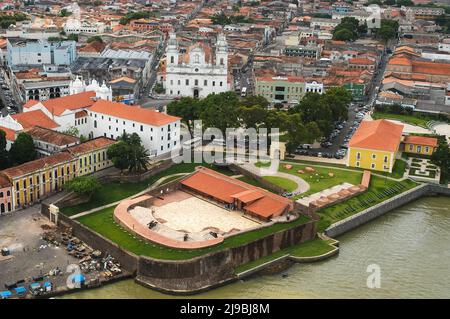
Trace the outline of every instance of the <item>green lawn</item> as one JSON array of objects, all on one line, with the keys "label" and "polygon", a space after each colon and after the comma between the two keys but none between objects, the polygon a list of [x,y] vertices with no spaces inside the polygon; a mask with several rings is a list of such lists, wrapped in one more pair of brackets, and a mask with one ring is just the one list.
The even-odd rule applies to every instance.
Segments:
[{"label": "green lawn", "polygon": [[346,201],[326,208],[318,211],[317,213],[321,218],[317,224],[317,228],[318,232],[322,232],[332,224],[340,220],[344,219],[361,211],[386,200],[389,198],[408,190],[418,185],[418,184],[410,180],[398,181],[394,181],[384,178],[372,175],[369,187],[367,191]]},{"label": "green lawn", "polygon": [[243,176],[236,179],[238,179],[239,180],[254,186],[262,188],[267,190],[273,193],[278,193],[274,191],[267,188],[263,186],[260,182],[253,178],[248,176]]},{"label": "green lawn", "polygon": [[297,183],[289,179],[281,177],[275,176],[264,176],[263,178],[268,181],[276,185],[281,187],[288,192],[291,192],[297,189],[298,185]]},{"label": "green lawn", "polygon": [[283,249],[272,254],[253,261],[235,268],[235,273],[237,274],[248,270],[254,268],[258,266],[276,259],[287,254],[291,255],[295,257],[310,257],[319,256],[331,251],[336,248],[320,238],[316,238],[294,246]]},{"label": "green lawn", "polygon": [[[293,164],[291,169],[286,169],[283,164],[281,164],[278,171],[282,172],[292,174],[300,177],[306,181],[310,186],[309,191],[300,195],[294,198],[300,198],[323,190],[340,184],[346,182],[356,185],[361,183],[362,172],[358,171],[351,171],[335,169],[332,167],[327,167],[327,168],[310,165],[305,165]],[[305,168],[307,167],[313,167],[316,171],[312,173],[305,172]],[[298,173],[298,170],[303,170],[305,173]],[[329,176],[329,172],[333,174],[333,177]]]},{"label": "green lawn", "polygon": [[[152,176],[144,181],[136,183],[127,183],[113,182],[103,183],[101,189],[94,194],[89,202],[69,207],[62,208],[61,211],[64,215],[70,216],[92,209],[115,202],[133,195],[149,187],[160,178],[170,175],[180,173],[186,173],[194,171],[195,167],[201,165],[214,169],[222,173],[229,175],[233,174],[230,170],[222,168],[216,168],[209,164],[186,163],[182,163],[173,166],[164,171]],[[166,182],[170,181],[170,179],[165,181]],[[178,178],[180,176],[172,178]]]},{"label": "green lawn", "polygon": [[419,126],[426,128],[427,121],[434,120],[434,118],[429,116],[423,115],[412,115],[394,114],[390,113],[380,112],[377,111],[372,114],[372,118],[375,119],[389,119],[398,120],[408,124]]},{"label": "green lawn", "polygon": [[310,220],[303,214],[300,218],[288,223],[280,223],[227,238],[222,243],[215,246],[201,249],[185,250],[173,249],[155,244],[150,244],[136,238],[134,238],[132,234],[125,230],[114,222],[113,217],[114,207],[110,207],[94,213],[80,217],[76,220],[83,224],[119,245],[123,248],[132,252],[138,255],[142,255],[160,259],[173,260],[187,259],[202,255],[211,252],[234,247],[240,246],[276,232],[294,227],[301,224],[305,223]]},{"label": "green lawn", "polygon": [[394,178],[402,178],[406,169],[406,167],[407,163],[404,161],[399,159],[395,159],[397,160],[395,161],[392,173],[388,175]]}]

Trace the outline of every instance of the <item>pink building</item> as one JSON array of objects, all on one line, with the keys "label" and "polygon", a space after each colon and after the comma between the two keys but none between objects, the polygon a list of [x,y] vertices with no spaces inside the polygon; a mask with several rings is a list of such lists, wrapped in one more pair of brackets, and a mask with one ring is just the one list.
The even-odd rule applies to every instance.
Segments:
[{"label": "pink building", "polygon": [[0,175],[0,214],[7,213],[5,212],[10,212],[12,209],[12,185],[7,177],[3,175]]}]

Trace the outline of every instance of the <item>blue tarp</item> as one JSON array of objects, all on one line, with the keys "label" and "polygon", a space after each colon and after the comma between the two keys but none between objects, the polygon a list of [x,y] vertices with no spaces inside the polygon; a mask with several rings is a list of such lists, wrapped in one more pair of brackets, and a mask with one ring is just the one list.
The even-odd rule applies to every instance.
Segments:
[{"label": "blue tarp", "polygon": [[40,283],[36,282],[30,284],[30,288],[35,289],[39,288],[40,287]]},{"label": "blue tarp", "polygon": [[2,298],[6,298],[11,296],[13,294],[9,291],[1,291],[0,293],[0,297]]},{"label": "blue tarp", "polygon": [[44,287],[50,287],[51,285],[51,283],[49,282],[44,282]]},{"label": "blue tarp", "polygon": [[85,282],[85,277],[81,274],[76,274],[73,278],[73,282],[76,283],[81,283]]},{"label": "blue tarp", "polygon": [[26,293],[26,291],[27,291],[25,287],[16,287],[18,288],[14,288],[16,293],[19,294]]}]

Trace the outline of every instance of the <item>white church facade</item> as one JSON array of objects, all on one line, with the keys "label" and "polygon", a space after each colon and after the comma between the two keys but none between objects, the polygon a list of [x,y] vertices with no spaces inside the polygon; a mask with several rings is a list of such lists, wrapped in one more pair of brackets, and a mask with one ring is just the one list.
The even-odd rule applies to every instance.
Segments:
[{"label": "white church facade", "polygon": [[166,51],[166,74],[165,85],[166,93],[170,96],[188,96],[196,98],[203,98],[212,93],[222,93],[230,90],[230,84],[228,80],[228,45],[225,37],[222,33],[218,36],[214,52],[210,45],[201,42],[191,45],[184,54],[180,52],[175,34],[171,32]]}]

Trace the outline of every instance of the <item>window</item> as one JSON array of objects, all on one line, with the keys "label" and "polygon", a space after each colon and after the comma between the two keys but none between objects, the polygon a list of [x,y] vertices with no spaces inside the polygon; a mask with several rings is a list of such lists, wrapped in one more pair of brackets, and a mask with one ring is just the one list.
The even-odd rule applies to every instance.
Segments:
[{"label": "window", "polygon": [[413,145],[411,144],[409,144],[409,151],[413,151]]},{"label": "window", "polygon": [[356,163],[356,167],[359,167],[360,166],[360,162],[358,160]]},{"label": "window", "polygon": [[429,148],[427,145],[425,148],[425,152],[428,153],[429,152]]},{"label": "window", "polygon": [[224,60],[222,57],[220,60],[220,65],[224,65]]},{"label": "window", "polygon": [[171,56],[170,61],[172,63],[174,63],[174,56]]},{"label": "window", "polygon": [[140,130],[142,133],[143,129],[143,125],[140,125]]},{"label": "window", "polygon": [[186,85],[189,85],[189,79],[186,79],[185,81]]},{"label": "window", "polygon": [[204,80],[204,86],[207,86],[207,80]]},{"label": "window", "polygon": [[376,168],[375,167],[375,163],[372,163],[371,166],[372,169]]},{"label": "window", "polygon": [[97,122],[98,121],[94,120],[94,128],[97,128]]},{"label": "window", "polygon": [[421,153],[422,148],[419,144],[417,147],[417,152],[420,153]]},{"label": "window", "polygon": [[212,81],[212,86],[215,86],[215,81]]},{"label": "window", "polygon": [[359,151],[357,154],[357,159],[360,160],[361,158],[361,154]]},{"label": "window", "polygon": [[388,156],[384,156],[384,163],[387,163],[388,161]]},{"label": "window", "polygon": [[372,154],[372,159],[376,159],[376,154]]},{"label": "window", "polygon": [[198,79],[195,79],[194,81],[194,85],[197,86],[198,86]]}]

